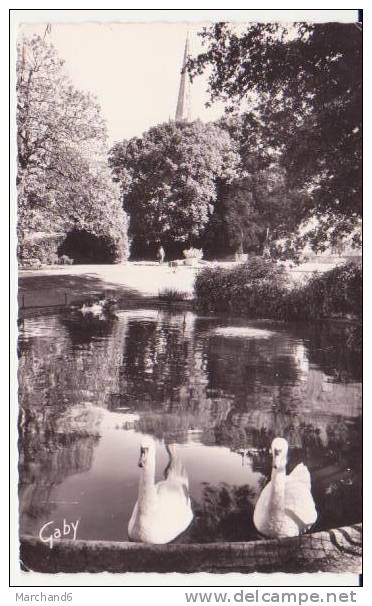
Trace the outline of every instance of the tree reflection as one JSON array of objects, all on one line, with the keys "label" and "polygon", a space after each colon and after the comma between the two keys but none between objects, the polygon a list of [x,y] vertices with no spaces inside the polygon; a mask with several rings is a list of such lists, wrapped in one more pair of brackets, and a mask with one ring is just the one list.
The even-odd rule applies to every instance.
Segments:
[{"label": "tree reflection", "polygon": [[[112,348],[113,323],[108,324],[97,333],[96,323],[84,323],[76,332],[74,320],[53,316],[40,320],[25,320],[19,340],[19,352],[20,356],[18,369],[19,391],[19,471],[20,509],[23,529],[31,531],[37,517],[49,516],[53,506],[50,501],[53,490],[69,476],[89,470],[92,464],[94,449],[99,438],[100,411],[110,393],[117,390],[119,370],[114,350],[121,351],[122,337],[120,330],[116,331],[116,345]],[[95,341],[98,334],[107,338]]]},{"label": "tree reflection", "polygon": [[55,507],[52,497],[54,488],[60,484],[68,477],[89,470],[92,464],[94,448],[98,440],[98,436],[83,436],[76,434],[70,435],[62,434],[53,436],[50,432],[48,436],[44,435],[40,436],[37,443],[38,449],[31,447],[28,440],[24,440],[19,466],[19,498],[22,532],[33,534],[38,528],[39,519],[48,519]]},{"label": "tree reflection", "polygon": [[335,381],[344,383],[353,382],[358,382],[362,380],[362,327],[360,323],[328,322],[320,322],[315,324],[300,324],[295,331],[305,340],[308,353],[309,361],[316,365]]},{"label": "tree reflection", "polygon": [[248,485],[235,486],[224,483],[213,485],[206,483],[205,484],[200,502],[193,502],[194,520],[190,531],[191,539],[196,542],[239,541],[258,539],[258,534],[253,525],[253,516],[255,493]]},{"label": "tree reflection", "polygon": [[73,346],[82,346],[90,344],[94,339],[107,339],[111,337],[115,323],[118,321],[115,315],[103,315],[99,318],[89,314],[85,316],[78,312],[63,315],[61,318],[61,324],[67,328]]},{"label": "tree reflection", "polygon": [[189,339],[185,339],[180,324],[178,329],[158,321],[151,321],[129,320],[126,338],[126,348],[121,375],[121,390],[126,392],[128,397],[133,401],[139,410],[159,408],[177,406],[180,386],[188,384],[189,373],[190,351],[192,344]]},{"label": "tree reflection", "polygon": [[283,338],[259,339],[244,339],[222,338],[217,336],[210,339],[206,342],[207,371],[209,382],[213,387],[221,390],[225,393],[234,393],[236,406],[245,410],[262,405],[262,401],[281,407],[284,406],[288,407],[288,401],[291,397],[291,386],[297,381],[298,371],[292,352]]},{"label": "tree reflection", "polygon": [[[20,482],[23,507],[30,522],[42,512],[47,513],[52,489],[70,475],[89,469],[98,438],[97,427],[100,408],[115,410],[126,407],[140,415],[134,426],[139,431],[179,443],[200,441],[206,445],[226,446],[234,451],[247,450],[254,470],[269,478],[271,466],[269,446],[276,435],[286,437],[291,447],[288,472],[300,460],[310,467],[317,501],[321,510],[319,525],[326,525],[332,517],[332,504],[344,519],[360,518],[359,490],[361,451],[360,409],[361,405],[361,388],[357,381],[360,364],[357,333],[351,327],[297,326],[286,327],[279,325],[274,336],[267,339],[240,339],[216,336],[213,329],[217,324],[225,325],[227,320],[203,320],[191,314],[174,314],[155,312],[151,315],[128,311],[117,319],[79,321],[73,316],[55,316],[33,321],[25,320],[19,341],[20,467]],[[223,485],[205,485],[202,502],[197,505],[199,537],[218,536],[230,541],[252,536],[249,522],[253,496],[248,488]],[[345,504],[336,508],[337,499]]]}]

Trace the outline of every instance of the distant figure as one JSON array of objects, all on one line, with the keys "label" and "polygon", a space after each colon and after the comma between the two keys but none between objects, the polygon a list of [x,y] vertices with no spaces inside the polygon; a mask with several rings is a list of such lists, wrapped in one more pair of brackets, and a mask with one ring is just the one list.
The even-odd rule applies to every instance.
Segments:
[{"label": "distant figure", "polygon": [[160,246],[157,253],[157,259],[159,262],[159,264],[162,264],[164,260],[165,256],[165,252],[162,246],[160,244]]}]

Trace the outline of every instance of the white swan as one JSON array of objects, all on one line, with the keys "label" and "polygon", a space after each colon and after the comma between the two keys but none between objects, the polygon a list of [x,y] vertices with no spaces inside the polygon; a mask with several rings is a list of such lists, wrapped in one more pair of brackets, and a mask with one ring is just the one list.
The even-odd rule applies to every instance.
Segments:
[{"label": "white swan", "polygon": [[275,538],[297,536],[309,530],[318,517],[311,491],[311,482],[309,470],[303,463],[298,464],[288,476],[286,471],[288,444],[284,438],[274,438],[271,447],[271,452],[273,459],[271,480],[264,488],[259,497],[254,510],[253,521],[256,528],[263,536]]},{"label": "white swan", "polygon": [[168,446],[169,462],[165,470],[165,480],[155,484],[155,444],[152,439],[146,438],[142,442],[140,449],[140,457],[138,465],[141,469],[139,481],[139,491],[138,498],[128,525],[128,534],[130,539],[139,542],[161,544],[170,542],[187,529],[193,518],[188,488],[188,479],[183,464],[175,455],[174,446]]}]

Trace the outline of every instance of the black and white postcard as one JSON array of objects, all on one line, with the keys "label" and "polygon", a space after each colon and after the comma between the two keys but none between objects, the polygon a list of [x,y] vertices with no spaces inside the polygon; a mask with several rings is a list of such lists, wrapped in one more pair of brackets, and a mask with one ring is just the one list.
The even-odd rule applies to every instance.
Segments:
[{"label": "black and white postcard", "polygon": [[140,18],[131,18],[130,11],[50,11],[11,11],[11,94],[14,122],[11,137],[14,276],[19,288],[13,329],[17,350],[16,375],[12,398],[13,488],[18,494],[11,515],[15,524],[11,568],[15,585],[42,584],[191,584],[249,586],[259,579],[261,584],[317,584],[322,577],[334,585],[357,586],[362,570],[362,19],[361,11],[261,11],[235,11],[237,16],[221,20],[215,11],[139,11]]}]

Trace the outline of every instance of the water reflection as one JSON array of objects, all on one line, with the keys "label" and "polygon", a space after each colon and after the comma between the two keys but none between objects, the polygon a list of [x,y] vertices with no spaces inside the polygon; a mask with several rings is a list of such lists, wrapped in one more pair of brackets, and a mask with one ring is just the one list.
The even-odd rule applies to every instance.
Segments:
[{"label": "water reflection", "polygon": [[226,482],[213,485],[206,482],[203,491],[202,497],[196,508],[195,515],[195,523],[192,529],[191,537],[198,541],[204,542],[225,541],[244,541],[260,538],[253,524],[253,505],[257,493],[248,485],[237,486],[228,484]]},{"label": "water reflection", "polygon": [[157,440],[159,465],[167,462],[161,453],[162,441],[173,441],[182,446],[180,453],[188,472],[195,519],[185,540],[242,540],[256,537],[250,514],[255,501],[270,472],[269,445],[276,435],[285,436],[290,445],[288,472],[302,459],[311,470],[314,497],[319,511],[318,528],[360,521],[361,409],[359,332],[351,325],[288,325],[258,322],[246,324],[213,317],[199,317],[189,312],[175,314],[154,310],[118,311],[117,318],[79,320],[69,314],[25,319],[19,336],[20,471],[21,524],[23,531],[33,533],[53,514],[54,519],[80,511],[79,538],[125,539],[127,523],[136,500],[136,463],[139,434],[150,434]]},{"label": "water reflection", "polygon": [[362,348],[362,328],[361,324],[355,324],[331,323],[333,324],[322,323],[318,330],[309,330],[309,327],[302,327],[302,335],[305,341],[308,346],[310,362],[317,365],[334,381],[347,383],[362,380],[362,366],[361,362]]},{"label": "water reflection", "polygon": [[97,316],[90,314],[84,315],[80,313],[71,313],[71,315],[66,315],[61,318],[61,323],[67,328],[73,346],[77,347],[89,344],[95,340],[100,338],[102,339],[110,337],[117,319],[115,315],[106,316],[106,315]]}]

